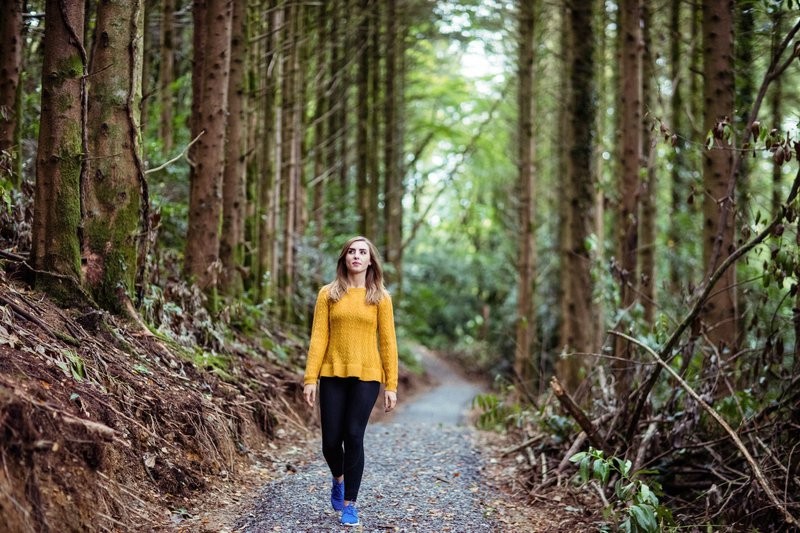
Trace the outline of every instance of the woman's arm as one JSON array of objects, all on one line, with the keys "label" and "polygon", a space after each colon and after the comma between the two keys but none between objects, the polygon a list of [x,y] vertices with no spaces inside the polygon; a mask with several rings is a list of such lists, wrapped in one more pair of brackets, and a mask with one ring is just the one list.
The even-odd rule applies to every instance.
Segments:
[{"label": "woman's arm", "polygon": [[310,343],[307,358],[304,379],[304,385],[316,384],[318,379],[324,356],[327,349],[329,338],[329,304],[327,287],[323,287],[319,292],[315,308]]},{"label": "woman's arm", "polygon": [[378,303],[378,326],[379,350],[386,382],[386,391],[396,393],[398,382],[398,355],[392,302],[391,297],[387,295]]}]

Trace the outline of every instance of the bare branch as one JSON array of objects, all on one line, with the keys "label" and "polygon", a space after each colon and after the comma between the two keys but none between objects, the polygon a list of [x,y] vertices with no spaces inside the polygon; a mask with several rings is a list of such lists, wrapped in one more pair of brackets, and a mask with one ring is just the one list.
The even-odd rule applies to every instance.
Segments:
[{"label": "bare branch", "polygon": [[761,471],[756,462],[737,434],[715,409],[708,404],[693,390],[691,386],[687,383],[650,347],[636,339],[618,331],[610,330],[608,333],[625,339],[641,347],[654,358],[660,367],[665,369],[698,404],[727,432],[750,466],[754,475],[771,502],[780,510],[786,523],[800,528],[800,522],[791,515],[788,510],[778,499],[769,482]]}]

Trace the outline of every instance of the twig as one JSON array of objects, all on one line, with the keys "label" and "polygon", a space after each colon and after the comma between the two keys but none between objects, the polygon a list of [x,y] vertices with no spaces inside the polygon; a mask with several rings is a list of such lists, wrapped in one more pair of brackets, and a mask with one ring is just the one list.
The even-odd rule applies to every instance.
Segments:
[{"label": "twig", "polygon": [[586,434],[591,444],[597,449],[604,451],[605,447],[592,423],[583,411],[568,394],[555,376],[552,376],[550,384],[552,389],[556,397],[561,404],[576,421]]},{"label": "twig", "polygon": [[524,441],[520,444],[516,445],[501,452],[500,456],[504,457],[529,446],[543,439],[543,435],[538,435]]},{"label": "twig", "polygon": [[182,158],[188,151],[194,143],[198,141],[201,136],[206,132],[203,129],[176,157],[155,168],[144,171],[145,175],[159,171],[163,169]]},{"label": "twig", "polygon": [[567,452],[562,459],[557,469],[556,473],[559,477],[563,473],[566,468],[571,464],[569,459],[581,449],[586,439],[586,432],[580,432],[575,440]]},{"label": "twig", "polygon": [[33,315],[11,300],[0,294],[0,303],[9,306],[16,314],[29,321],[34,323],[47,332],[59,339],[73,346],[78,347],[81,345],[80,341],[72,337],[54,329],[50,326],[46,324],[40,319]]},{"label": "twig", "polygon": [[715,409],[708,404],[651,348],[637,339],[620,332],[611,330],[607,333],[621,337],[639,346],[649,353],[661,367],[665,369],[709,415],[716,420],[730,436],[736,446],[741,452],[750,466],[756,479],[771,501],[781,512],[786,523],[795,527],[800,527],[800,523],[791,515],[786,507],[779,501],[770,484],[761,471],[758,465],[741,440],[738,435],[718,413]]},{"label": "twig", "polygon": [[0,256],[4,259],[13,260],[11,261],[24,262],[27,258],[13,253],[2,250],[0,250]]}]

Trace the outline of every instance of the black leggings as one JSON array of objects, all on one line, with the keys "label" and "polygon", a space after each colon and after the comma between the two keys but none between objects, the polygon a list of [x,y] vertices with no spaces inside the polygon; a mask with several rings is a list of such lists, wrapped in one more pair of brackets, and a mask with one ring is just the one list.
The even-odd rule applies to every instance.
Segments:
[{"label": "black leggings", "polygon": [[364,466],[363,438],[371,411],[376,402],[380,387],[380,383],[376,381],[362,381],[356,378],[321,377],[319,388],[323,454],[333,476],[338,477],[344,474],[345,494],[344,499],[352,502],[356,501],[361,482]]}]

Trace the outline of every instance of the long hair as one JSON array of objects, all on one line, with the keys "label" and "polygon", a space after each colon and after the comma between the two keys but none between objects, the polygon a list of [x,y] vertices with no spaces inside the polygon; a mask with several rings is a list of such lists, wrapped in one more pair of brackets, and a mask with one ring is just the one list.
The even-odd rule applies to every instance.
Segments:
[{"label": "long hair", "polygon": [[349,287],[346,260],[347,253],[352,244],[359,241],[365,242],[369,248],[370,256],[370,263],[366,272],[366,303],[371,304],[378,304],[388,293],[384,285],[382,268],[380,256],[374,244],[363,236],[357,236],[348,240],[343,247],[338,258],[336,270],[336,279],[328,285],[328,293],[330,301],[337,302],[342,298]]}]

